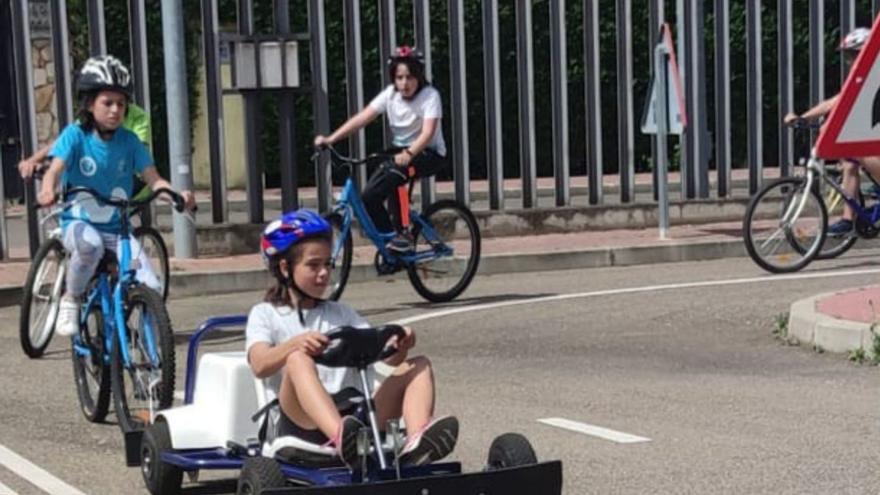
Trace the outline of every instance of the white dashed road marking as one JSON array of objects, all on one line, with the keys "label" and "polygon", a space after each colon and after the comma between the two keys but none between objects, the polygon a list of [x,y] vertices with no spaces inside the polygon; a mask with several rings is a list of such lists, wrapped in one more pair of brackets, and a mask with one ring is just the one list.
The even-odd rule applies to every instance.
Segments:
[{"label": "white dashed road marking", "polygon": [[561,418],[545,418],[536,420],[540,423],[600,438],[618,443],[626,444],[647,442],[652,441],[648,438],[639,436],[613,430],[606,428]]},{"label": "white dashed road marking", "polygon": [[8,469],[44,491],[52,495],[85,495],[83,492],[57,478],[47,471],[34,464],[0,444],[0,465],[4,466]]},{"label": "white dashed road marking", "polygon": [[16,491],[15,493],[12,489],[0,482],[0,495],[18,495]]}]

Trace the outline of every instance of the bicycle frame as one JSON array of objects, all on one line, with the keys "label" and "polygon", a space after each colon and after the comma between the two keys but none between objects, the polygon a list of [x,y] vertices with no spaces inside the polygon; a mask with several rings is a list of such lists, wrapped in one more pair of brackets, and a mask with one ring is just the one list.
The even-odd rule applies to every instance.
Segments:
[{"label": "bicycle frame", "polygon": [[[812,154],[806,165],[807,175],[807,185],[806,190],[810,190],[817,177],[836,191],[852,209],[861,220],[869,225],[873,225],[880,221],[880,203],[869,208],[863,208],[858,201],[833,180],[829,179],[821,160],[813,154]],[[795,218],[799,216],[806,200],[806,195],[799,204]]]}]

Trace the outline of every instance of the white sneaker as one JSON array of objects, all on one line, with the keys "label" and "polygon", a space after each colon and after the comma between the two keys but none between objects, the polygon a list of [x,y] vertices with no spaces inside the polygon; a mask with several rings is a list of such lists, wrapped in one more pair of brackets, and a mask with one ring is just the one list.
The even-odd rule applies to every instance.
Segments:
[{"label": "white sneaker", "polygon": [[58,335],[67,337],[75,335],[79,332],[79,317],[80,303],[75,300],[64,297],[60,301],[57,320],[55,329]]},{"label": "white sneaker", "polygon": [[431,421],[420,431],[408,437],[399,459],[400,465],[423,465],[437,461],[449,455],[453,450],[457,441],[459,425],[457,418],[450,416],[444,416]]}]

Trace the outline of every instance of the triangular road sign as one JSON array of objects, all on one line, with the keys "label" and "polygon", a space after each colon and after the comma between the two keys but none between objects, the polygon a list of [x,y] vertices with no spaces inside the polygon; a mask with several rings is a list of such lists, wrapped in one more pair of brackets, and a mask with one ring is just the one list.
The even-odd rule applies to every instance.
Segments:
[{"label": "triangular road sign", "polygon": [[[681,134],[686,126],[687,122],[681,80],[676,59],[674,45],[669,24],[664,23],[661,28],[658,44],[664,44],[668,54],[668,60],[666,65],[667,75],[667,89],[666,93],[667,107],[667,133],[672,134]],[[646,134],[657,134],[657,127],[655,109],[655,104],[658,97],[657,92],[656,75],[654,75],[651,82],[649,96],[646,101],[643,109],[641,127],[642,132]]]},{"label": "triangular road sign", "polygon": [[880,56],[880,36],[878,32],[880,24],[880,15],[874,23],[868,40],[856,59],[833,110],[817,141],[816,152],[819,157],[828,159],[835,158],[855,158],[867,156],[880,156]]}]

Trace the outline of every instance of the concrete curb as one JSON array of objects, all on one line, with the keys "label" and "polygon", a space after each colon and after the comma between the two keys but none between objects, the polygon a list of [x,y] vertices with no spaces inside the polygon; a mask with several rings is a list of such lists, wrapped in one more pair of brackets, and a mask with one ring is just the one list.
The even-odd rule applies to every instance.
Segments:
[{"label": "concrete curb", "polygon": [[825,351],[837,353],[844,353],[861,348],[870,349],[872,342],[872,336],[869,323],[859,322],[839,319],[816,311],[817,301],[836,294],[832,292],[809,297],[795,302],[790,307],[788,330],[788,335],[797,339],[800,343],[819,347]]},{"label": "concrete curb", "polygon": [[[502,254],[485,256],[481,259],[478,275],[494,275],[498,274],[623,266],[667,262],[696,261],[745,256],[745,250],[741,240],[724,241],[705,241],[689,243],[672,243],[668,245],[598,248],[583,250],[537,253]],[[221,272],[172,272],[170,294],[171,298],[177,298],[266,289],[272,281],[266,270],[261,269],[244,269]],[[371,264],[355,264],[352,269],[348,283],[355,283],[380,280]],[[0,307],[20,305],[22,289],[19,285],[0,287]],[[392,276],[405,281],[407,275],[402,272]]]}]

